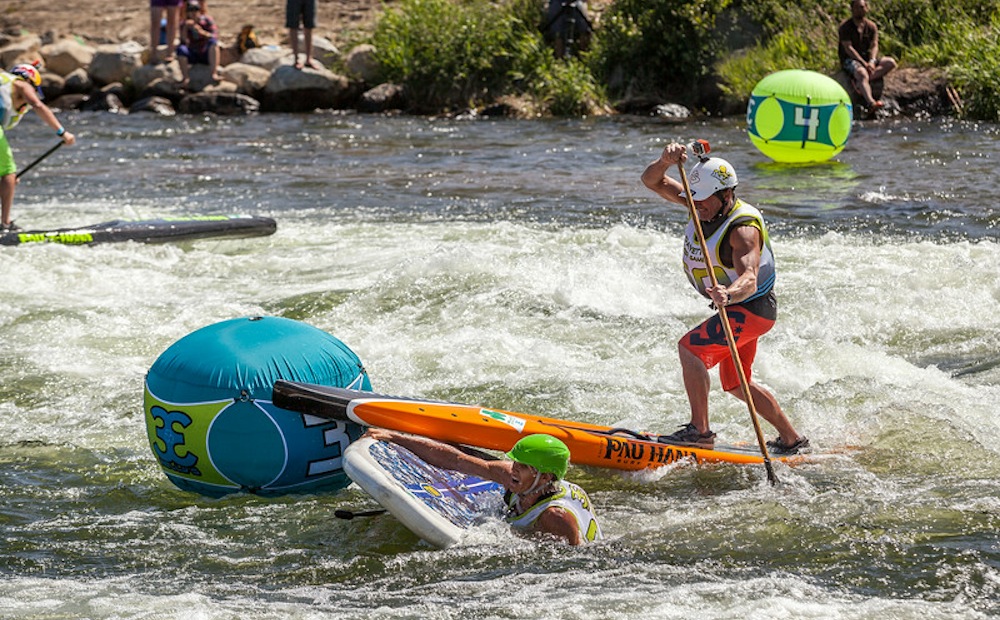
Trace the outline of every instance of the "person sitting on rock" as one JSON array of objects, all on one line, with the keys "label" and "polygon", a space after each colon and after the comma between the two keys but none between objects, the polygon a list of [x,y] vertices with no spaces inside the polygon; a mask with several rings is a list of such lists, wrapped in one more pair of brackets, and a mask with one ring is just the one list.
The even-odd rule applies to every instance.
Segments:
[{"label": "person sitting on rock", "polygon": [[852,16],[841,24],[838,31],[839,41],[838,49],[840,61],[844,70],[852,81],[856,93],[864,99],[864,104],[871,113],[884,107],[884,103],[873,96],[871,82],[881,79],[898,66],[896,60],[890,57],[879,57],[878,27],[875,23],[867,17],[868,9],[867,0],[852,0],[851,8]]},{"label": "person sitting on rock", "polygon": [[181,44],[177,49],[180,66],[184,78],[183,84],[188,85],[190,77],[190,66],[196,64],[209,65],[213,82],[217,82],[222,79],[218,72],[219,60],[218,35],[218,28],[215,22],[204,10],[201,4],[196,0],[192,0],[187,3],[186,10],[186,18],[181,29]]}]

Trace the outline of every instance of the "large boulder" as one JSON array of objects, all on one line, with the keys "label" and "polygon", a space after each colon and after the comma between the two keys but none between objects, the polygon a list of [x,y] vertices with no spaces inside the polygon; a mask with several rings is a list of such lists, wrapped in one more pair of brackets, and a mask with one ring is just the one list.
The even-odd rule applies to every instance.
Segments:
[{"label": "large boulder", "polygon": [[[324,67],[328,67],[336,63],[340,60],[341,54],[338,48],[328,39],[314,35],[312,41],[312,60]],[[295,60],[293,56],[291,47],[287,46],[281,46],[280,48],[283,53],[281,57],[281,64],[294,64]],[[298,49],[300,62],[304,62],[305,47],[304,36],[301,30],[299,32],[299,42]],[[314,63],[314,67],[319,68]]]},{"label": "large boulder", "polygon": [[10,41],[0,49],[0,67],[8,68],[15,64],[26,63],[31,63],[37,60],[41,60],[40,49],[42,45],[41,37],[34,35],[26,35]]},{"label": "large boulder", "polygon": [[[332,42],[325,38],[313,36],[313,58],[327,68],[340,60],[341,54],[338,48]],[[299,47],[300,53],[304,53],[304,44]]]},{"label": "large boulder", "polygon": [[186,93],[182,88],[181,83],[173,79],[168,79],[160,78],[148,83],[143,89],[137,91],[136,99],[140,100],[147,99],[165,99],[171,102],[172,105],[176,106]]},{"label": "large boulder", "polygon": [[140,92],[148,88],[150,84],[157,80],[163,80],[179,82],[184,78],[177,60],[169,63],[147,64],[141,65],[135,68],[131,74],[131,80],[136,91]]},{"label": "large boulder", "polygon": [[[197,64],[190,66],[188,70],[189,81],[187,87],[190,92],[198,92],[215,86],[220,83],[214,79],[209,65]],[[236,84],[231,84],[231,90],[236,91]]]},{"label": "large boulder", "polygon": [[58,75],[50,72],[43,72],[41,75],[42,81],[41,86],[45,99],[51,99],[56,98],[65,93],[65,79]]},{"label": "large boulder", "polygon": [[87,111],[107,112],[117,114],[127,114],[128,110],[122,102],[121,98],[114,92],[104,91],[98,91],[89,96],[81,102],[79,109]]},{"label": "large boulder", "polygon": [[89,99],[87,95],[80,93],[73,93],[71,94],[65,94],[55,99],[48,102],[48,106],[55,111],[72,110],[80,109]]},{"label": "large boulder", "polygon": [[266,110],[285,112],[300,112],[341,107],[351,96],[351,85],[347,78],[324,69],[305,68],[300,70],[288,65],[283,65],[275,69],[268,80],[263,93]]},{"label": "large boulder", "polygon": [[41,51],[47,70],[64,77],[81,68],[89,67],[96,52],[95,48],[81,43],[73,38],[66,38],[42,47]]},{"label": "large boulder", "polygon": [[163,97],[153,96],[140,99],[131,106],[129,113],[134,114],[142,112],[167,117],[174,116],[176,113],[170,100]]},{"label": "large boulder", "polygon": [[958,113],[961,102],[953,97],[954,92],[950,87],[946,73],[940,69],[921,69],[902,66],[886,75],[883,96],[896,102],[903,113],[909,115],[927,114],[934,116]]},{"label": "large boulder", "polygon": [[269,71],[272,71],[282,64],[288,64],[288,50],[280,48],[276,46],[266,46],[247,50],[241,57],[239,62],[245,64],[263,68]]},{"label": "large boulder", "polygon": [[349,76],[368,84],[372,84],[377,83],[379,76],[379,65],[375,57],[376,49],[372,44],[361,44],[351,49],[346,59],[346,65]]},{"label": "large boulder", "polygon": [[220,72],[226,80],[233,82],[237,86],[237,90],[252,97],[256,97],[264,90],[271,75],[270,71],[261,67],[247,64],[241,62],[237,62],[223,68]]},{"label": "large boulder", "polygon": [[684,106],[676,103],[664,103],[656,106],[654,110],[653,115],[665,121],[672,123],[681,123],[692,120],[692,115],[691,110]]},{"label": "large boulder", "polygon": [[357,105],[358,111],[363,112],[385,112],[393,110],[401,110],[406,108],[407,104],[404,87],[400,85],[388,83],[383,83],[367,91],[361,95]]},{"label": "large boulder", "polygon": [[86,68],[81,67],[66,75],[64,79],[64,92],[68,94],[76,93],[83,94],[91,92],[94,88],[94,84]]},{"label": "large boulder", "polygon": [[232,92],[213,91],[192,94],[183,98],[179,105],[179,112],[183,114],[198,114],[209,113],[226,116],[247,115],[256,113],[261,109],[258,101],[243,94]]},{"label": "large boulder", "polygon": [[89,68],[89,74],[96,84],[107,84],[124,81],[130,78],[134,70],[143,64],[142,59],[144,48],[136,42],[128,42],[123,44],[103,45],[98,47]]}]

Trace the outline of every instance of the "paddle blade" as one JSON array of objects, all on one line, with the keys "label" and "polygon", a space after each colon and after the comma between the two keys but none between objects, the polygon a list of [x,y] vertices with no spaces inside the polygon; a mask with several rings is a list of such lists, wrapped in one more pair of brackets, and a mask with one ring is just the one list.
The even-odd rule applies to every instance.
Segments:
[{"label": "paddle blade", "polygon": [[386,513],[387,511],[383,509],[370,510],[366,511],[354,511],[343,509],[337,509],[334,513],[334,517],[345,520],[351,520],[357,517],[368,517],[381,515]]},{"label": "paddle blade", "polygon": [[350,421],[347,412],[347,408],[352,398],[353,393],[330,387],[279,380],[274,383],[272,390],[272,401],[275,406],[292,411],[314,415],[322,418],[343,421]]}]

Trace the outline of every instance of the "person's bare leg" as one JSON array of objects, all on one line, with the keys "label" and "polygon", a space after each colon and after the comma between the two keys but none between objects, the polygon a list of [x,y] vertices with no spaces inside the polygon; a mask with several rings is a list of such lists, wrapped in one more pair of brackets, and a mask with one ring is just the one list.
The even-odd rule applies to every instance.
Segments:
[{"label": "person's bare leg", "polygon": [[874,105],[875,101],[873,96],[867,71],[863,70],[859,70],[855,75],[854,81],[864,100],[865,98],[866,106],[870,108]]},{"label": "person's bare leg", "polygon": [[678,348],[685,388],[688,396],[691,412],[691,424],[697,428],[699,432],[703,434],[709,432],[708,400],[710,387],[710,379],[708,371],[703,361],[696,356],[689,350],[679,344]]},{"label": "person's bare leg", "polygon": [[305,61],[304,66],[308,67],[312,67],[312,29],[304,29],[304,35]]},{"label": "person's bare leg", "polygon": [[[800,436],[784,413],[773,394],[751,381],[749,385],[750,392],[753,399],[755,409],[759,415],[772,425],[778,431],[781,443],[786,446],[794,444]],[[742,388],[738,386],[734,389],[728,392],[745,402]]]},{"label": "person's bare leg", "polygon": [[162,11],[161,7],[152,7],[150,11],[150,44],[149,63],[155,63],[158,58],[158,49],[160,33],[160,26]]},{"label": "person's bare leg", "polygon": [[218,45],[211,45],[209,52],[209,63],[212,80],[216,82],[220,81],[222,79],[218,72],[219,60],[219,52]]},{"label": "person's bare leg", "polygon": [[166,39],[167,51],[164,60],[169,63],[175,59],[176,42],[179,26],[181,22],[181,12],[184,6],[166,9],[167,18],[166,31]]},{"label": "person's bare leg", "polygon": [[190,74],[189,76],[190,69],[188,59],[183,56],[178,57],[178,61],[182,74],[183,78],[182,83],[182,87],[188,86],[190,79]]},{"label": "person's bare leg", "polygon": [[298,62],[299,41],[297,28],[290,28],[289,33],[290,45],[293,52],[293,64],[295,68],[300,68],[303,66]]},{"label": "person's bare leg", "polygon": [[882,78],[897,67],[897,62],[892,57],[883,57],[872,74],[869,80],[874,81]]}]

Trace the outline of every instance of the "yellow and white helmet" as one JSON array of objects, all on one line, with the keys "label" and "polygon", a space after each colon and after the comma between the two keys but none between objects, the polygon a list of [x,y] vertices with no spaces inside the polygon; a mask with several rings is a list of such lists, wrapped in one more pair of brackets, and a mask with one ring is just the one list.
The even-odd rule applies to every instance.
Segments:
[{"label": "yellow and white helmet", "polygon": [[[688,176],[692,199],[696,201],[705,200],[717,191],[737,187],[738,180],[734,167],[727,161],[721,158],[711,157],[703,160],[696,164]],[[683,191],[680,196],[686,196]]]}]

